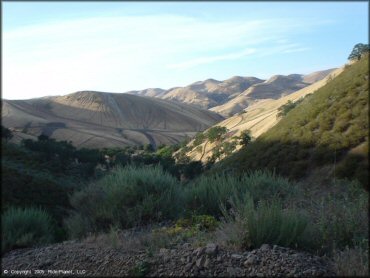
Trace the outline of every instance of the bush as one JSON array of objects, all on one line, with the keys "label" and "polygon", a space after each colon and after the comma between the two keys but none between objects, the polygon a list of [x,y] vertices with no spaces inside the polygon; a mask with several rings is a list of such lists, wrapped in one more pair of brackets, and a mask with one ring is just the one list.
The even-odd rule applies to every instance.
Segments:
[{"label": "bush", "polygon": [[[128,166],[123,168],[119,167],[115,169],[107,176],[76,193],[71,198],[71,204],[75,209],[77,214],[67,221],[71,235],[85,235],[89,232],[107,231],[112,226],[120,228],[125,228],[154,221],[159,221],[167,219],[174,219],[181,213],[182,205],[182,191],[176,179],[166,172],[159,166],[141,167]],[[78,219],[88,221],[88,225],[78,225]],[[74,226],[85,227],[78,232],[73,231]]]},{"label": "bush", "polygon": [[278,199],[274,199],[271,201],[260,201],[256,206],[251,196],[247,193],[243,199],[235,197],[230,201],[231,205],[231,209],[228,211],[225,207],[222,209],[226,222],[242,221],[245,231],[241,242],[245,248],[255,248],[260,246],[265,243],[270,244],[275,244],[288,247],[291,246],[298,246],[302,240],[307,223],[307,218],[302,214],[293,209],[284,209]]},{"label": "bush", "polygon": [[191,211],[195,211],[199,214],[205,214],[217,216],[220,216],[221,213],[220,208],[220,203],[226,204],[229,198],[236,192],[242,192],[242,185],[240,181],[237,177],[233,176],[227,176],[224,174],[216,174],[211,176],[202,176],[194,181],[186,188],[185,195],[187,208]]},{"label": "bush", "polygon": [[215,230],[218,225],[218,223],[216,219],[212,216],[208,215],[194,215],[189,218],[181,218],[177,220],[175,225],[176,227],[187,228],[192,228],[198,230],[204,230],[211,231]]},{"label": "bush", "polygon": [[334,263],[336,275],[340,277],[349,277],[364,276],[364,277],[369,275],[369,250],[368,245],[364,248],[360,246],[355,247],[351,249],[347,247],[342,251],[336,250],[333,256],[334,258]]},{"label": "bush", "polygon": [[215,142],[216,141],[220,141],[227,132],[227,128],[226,127],[216,126],[211,128],[207,131],[206,136],[211,143]]},{"label": "bush", "polygon": [[311,240],[316,242],[316,246],[320,246],[323,251],[330,251],[334,248],[344,249],[347,246],[352,247],[358,243],[368,239],[368,195],[361,187],[358,183],[340,180],[336,182],[336,191],[324,194],[319,198],[315,198],[311,197],[311,206],[306,208],[310,210],[312,227],[315,231]]},{"label": "bush", "polygon": [[249,191],[255,202],[266,199],[280,198],[285,201],[288,201],[299,193],[298,188],[292,184],[285,178],[278,176],[273,172],[259,170],[252,172],[248,172],[239,177],[235,175],[217,174],[206,176],[202,176],[191,183],[185,192],[187,208],[201,214],[208,214],[216,216],[221,216],[220,204],[227,206],[229,198],[236,194],[239,195]]},{"label": "bush", "polygon": [[12,207],[5,212],[2,217],[2,252],[12,249],[35,246],[50,243],[53,239],[53,234],[52,221],[49,215],[43,210],[32,208],[24,208],[26,209]]},{"label": "bush", "polygon": [[283,200],[287,202],[299,194],[299,188],[295,184],[291,183],[288,179],[275,174],[275,172],[268,171],[264,170],[257,170],[255,171],[250,171],[243,176],[241,181],[244,185],[252,198],[253,198],[254,202],[257,202],[261,200],[272,200],[277,198]]}]

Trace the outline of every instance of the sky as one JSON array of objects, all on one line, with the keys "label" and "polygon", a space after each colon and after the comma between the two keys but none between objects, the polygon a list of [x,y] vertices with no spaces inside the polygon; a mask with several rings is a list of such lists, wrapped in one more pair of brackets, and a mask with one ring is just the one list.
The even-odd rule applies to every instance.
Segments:
[{"label": "sky", "polygon": [[168,88],[188,85],[194,82],[210,78],[223,80],[236,76],[254,76],[265,80],[276,74],[305,74],[344,65],[354,45],[358,43],[368,43],[368,2],[195,2],[21,2],[10,2],[2,1],[2,99],[25,99],[55,95],[63,95],[83,90],[89,90],[118,93],[149,88]]}]

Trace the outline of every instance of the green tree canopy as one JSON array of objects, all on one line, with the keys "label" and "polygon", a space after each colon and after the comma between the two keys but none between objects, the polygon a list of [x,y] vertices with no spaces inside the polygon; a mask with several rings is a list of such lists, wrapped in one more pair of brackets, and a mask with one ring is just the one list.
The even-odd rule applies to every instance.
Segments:
[{"label": "green tree canopy", "polygon": [[365,44],[359,43],[354,46],[354,47],[348,58],[348,60],[360,60],[360,59],[363,54],[368,53],[370,49],[369,44]]},{"label": "green tree canopy", "polygon": [[210,128],[206,134],[208,139],[211,143],[216,141],[220,141],[225,134],[227,133],[227,129],[226,127],[216,126],[211,128]]},{"label": "green tree canopy", "polygon": [[6,141],[10,140],[13,136],[12,132],[7,128],[6,128],[3,126],[1,126],[1,137],[5,139],[5,141]]},{"label": "green tree canopy", "polygon": [[250,132],[250,130],[246,130],[242,131],[240,136],[237,138],[240,140],[240,144],[245,147],[246,146],[251,142],[252,138]]}]

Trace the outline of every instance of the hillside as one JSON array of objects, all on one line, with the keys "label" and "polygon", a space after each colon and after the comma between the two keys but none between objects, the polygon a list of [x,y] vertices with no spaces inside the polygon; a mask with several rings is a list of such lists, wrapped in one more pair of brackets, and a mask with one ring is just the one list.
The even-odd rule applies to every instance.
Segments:
[{"label": "hillside", "polygon": [[42,133],[58,140],[72,141],[77,147],[104,147],[133,145],[150,143],[155,146],[159,144],[170,144],[178,142],[187,136],[191,136],[195,132],[203,130],[222,119],[222,117],[214,113],[181,103],[175,103],[164,100],[125,94],[117,94],[97,92],[83,91],[63,96],[49,97],[26,100],[4,100],[2,110],[3,125],[15,131],[15,139],[36,136]]},{"label": "hillside", "polygon": [[[281,118],[277,117],[279,107],[290,101],[294,102],[307,95],[313,93],[324,85],[330,80],[342,72],[344,68],[339,68],[339,69],[332,71],[330,75],[306,87],[288,95],[277,99],[263,99],[257,102],[251,104],[244,110],[235,115],[228,118],[221,122],[216,124],[217,126],[226,127],[229,132],[223,142],[231,142],[233,136],[240,136],[241,132],[246,130],[250,130],[252,137],[256,138],[278,123]],[[195,148],[191,148],[187,155],[193,160],[202,160],[202,162],[206,162],[212,155],[216,144],[212,144],[206,141]],[[200,146],[202,147],[202,151],[200,152],[196,149]],[[195,141],[191,141],[187,146],[191,146]],[[236,149],[239,149],[241,146],[237,144]]]},{"label": "hillside", "polygon": [[325,165],[329,167],[326,175],[329,176],[334,173],[339,177],[355,178],[361,181],[364,185],[368,186],[368,137],[369,123],[368,116],[369,82],[368,55],[359,61],[346,66],[343,72],[320,89],[314,94],[291,111],[275,126],[259,137],[246,148],[242,150],[221,162],[218,167],[224,169],[228,167],[238,169],[238,171],[245,171],[249,169],[265,168],[274,169],[284,175],[295,178],[301,178],[312,170]]},{"label": "hillside", "polygon": [[329,70],[318,71],[307,75],[295,74],[291,74],[286,76],[282,75],[276,75],[267,80],[263,80],[255,77],[249,77],[235,76],[223,81],[219,81],[214,79],[209,79],[202,81],[198,81],[184,87],[177,87],[166,90],[156,88],[152,88],[139,91],[130,91],[125,93],[143,96],[147,96],[175,101],[190,104],[205,109],[209,109],[226,117],[228,117],[240,111],[259,100],[264,99],[276,99],[291,93],[323,79],[335,69],[327,69]]},{"label": "hillside", "polygon": [[244,77],[236,76],[231,78],[224,81],[219,81],[212,79],[208,79],[204,81],[199,81],[189,85],[185,87],[170,89],[167,93],[162,96],[162,98],[167,99],[188,103],[204,108],[209,108],[214,107],[226,102],[230,99],[234,97],[242,92],[251,86],[259,83],[264,81],[254,77]]},{"label": "hillside", "polygon": [[335,69],[330,69],[323,71],[316,72],[308,75],[292,74],[286,76],[282,75],[276,75],[261,83],[254,84],[234,98],[223,104],[212,108],[211,110],[225,116],[229,116],[239,112],[251,105],[259,101],[266,99],[278,99],[304,88],[312,84],[321,80],[331,73]]}]

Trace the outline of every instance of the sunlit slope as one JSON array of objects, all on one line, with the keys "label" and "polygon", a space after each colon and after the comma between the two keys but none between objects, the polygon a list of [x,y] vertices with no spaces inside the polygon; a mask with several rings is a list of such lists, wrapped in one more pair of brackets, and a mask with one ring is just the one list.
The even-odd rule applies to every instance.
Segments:
[{"label": "sunlit slope", "polygon": [[[226,141],[232,140],[232,136],[239,136],[243,130],[250,130],[252,137],[256,138],[274,126],[281,119],[277,117],[278,108],[290,101],[295,101],[307,95],[313,93],[343,71],[343,67],[334,71],[330,70],[331,74],[325,78],[310,85],[300,90],[278,99],[264,99],[249,106],[244,111],[221,122],[216,124],[218,126],[225,126],[230,132]],[[203,149],[202,153],[194,149],[187,154],[194,160],[201,160],[205,163],[212,154],[212,150],[216,145],[206,142],[201,145]],[[241,148],[237,145],[237,149]],[[193,144],[191,141],[189,145]]]},{"label": "sunlit slope", "polygon": [[36,136],[43,133],[59,140],[71,140],[76,146],[95,147],[108,147],[150,143],[155,145],[165,143],[175,143],[181,140],[187,135],[191,135],[195,132],[203,130],[222,119],[222,117],[212,112],[181,103],[175,103],[164,100],[125,94],[118,94],[84,91],[64,96],[12,101],[4,99],[2,113],[3,125],[17,131],[16,138],[31,135]]},{"label": "sunlit slope", "polygon": [[312,170],[324,166],[329,166],[328,177],[335,172],[338,177],[358,178],[363,184],[368,185],[368,145],[369,123],[368,115],[369,103],[369,82],[368,55],[358,62],[346,66],[342,73],[321,88],[309,98],[292,110],[277,124],[244,149],[221,162],[217,167],[224,168],[232,168],[242,171],[250,169],[263,168],[276,169],[279,173],[296,178],[302,178]]},{"label": "sunlit slope", "polygon": [[269,99],[278,99],[304,88],[309,85],[323,79],[335,69],[330,69],[328,70],[320,71],[305,75],[295,74],[285,75],[276,75],[261,83],[255,84],[244,91],[236,97],[221,105],[212,108],[211,110],[226,116],[233,115],[262,100]]}]

